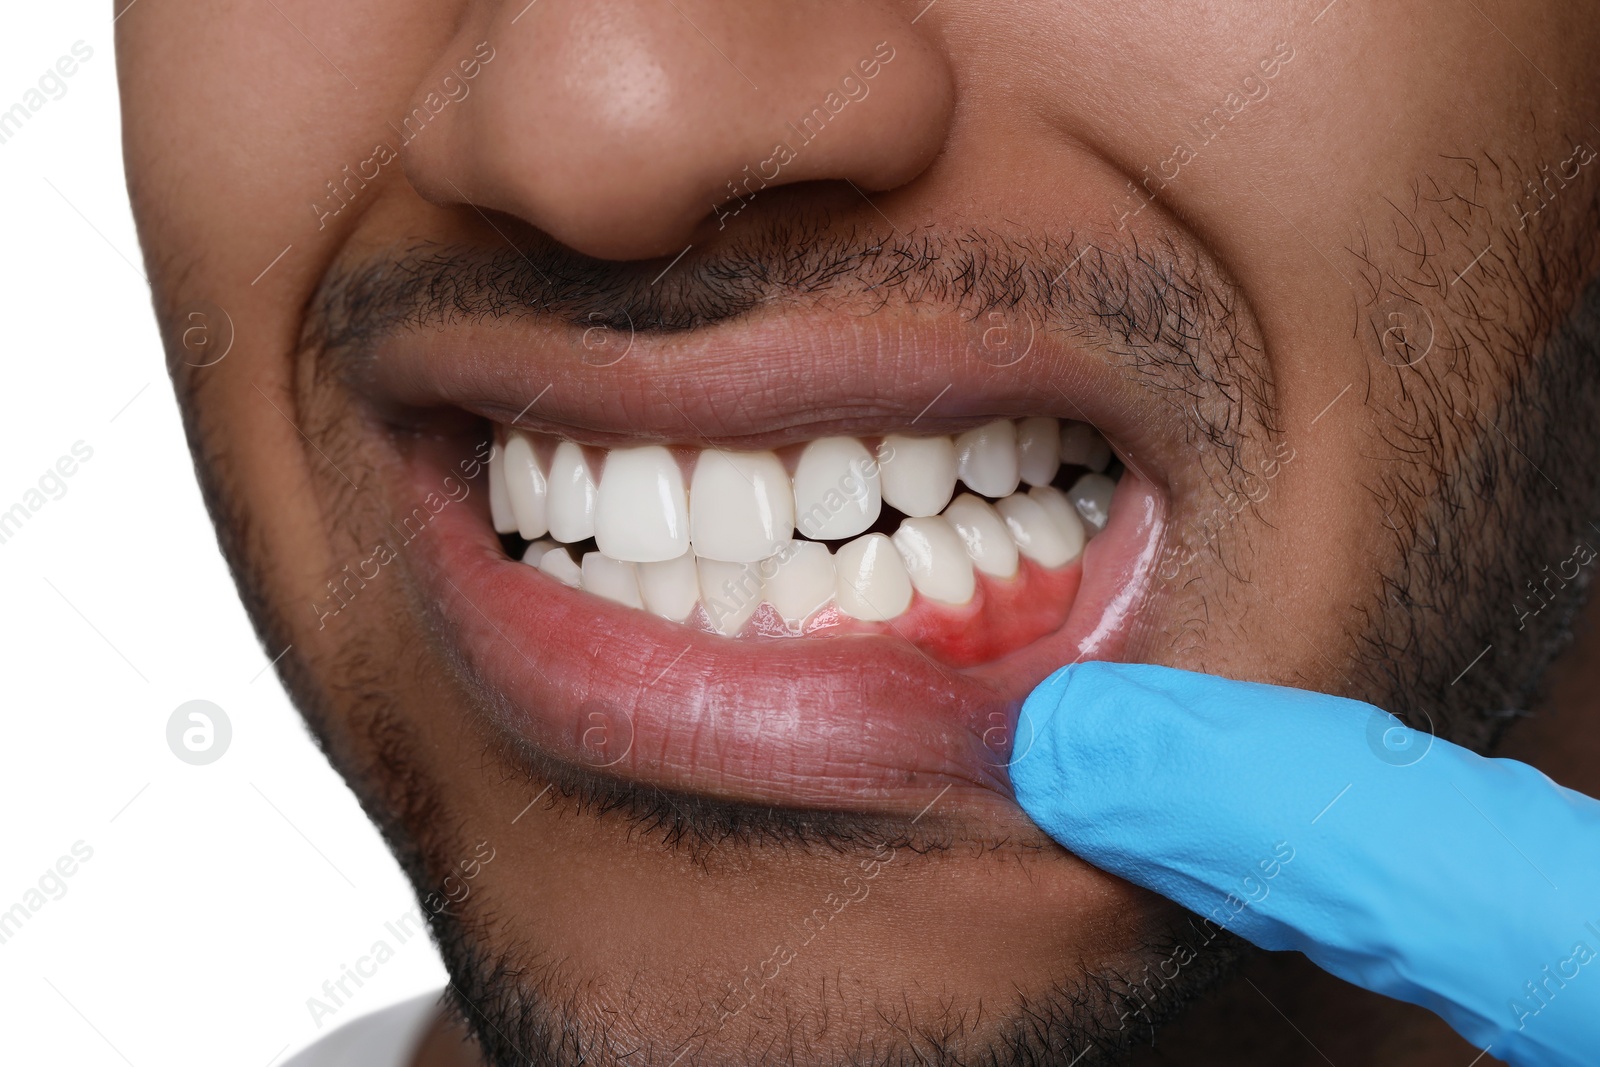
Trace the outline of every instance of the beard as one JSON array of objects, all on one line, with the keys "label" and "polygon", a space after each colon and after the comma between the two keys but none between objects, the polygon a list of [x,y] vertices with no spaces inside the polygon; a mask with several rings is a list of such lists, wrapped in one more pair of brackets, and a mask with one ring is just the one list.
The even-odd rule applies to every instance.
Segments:
[{"label": "beard", "polygon": [[[1370,587],[1353,594],[1345,645],[1326,663],[1334,691],[1389,708],[1410,725],[1485,751],[1533,696],[1544,669],[1566,640],[1592,569],[1566,576],[1563,563],[1590,533],[1598,496],[1591,413],[1599,409],[1600,287],[1589,282],[1589,247],[1566,237],[1559,221],[1539,235],[1511,228],[1465,197],[1418,198],[1402,216],[1419,239],[1379,249],[1359,234],[1351,246],[1362,285],[1354,327],[1371,342],[1366,381],[1351,390],[1370,416],[1369,447],[1385,459],[1367,486],[1388,527]],[[506,253],[434,248],[329,276],[304,333],[297,392],[311,443],[339,460],[362,453],[340,382],[384,330],[457,316],[539,315],[633,330],[689,331],[781,302],[867,310],[894,300],[980,314],[992,307],[1022,308],[1054,328],[1091,333],[1124,369],[1185,410],[1190,440],[1202,447],[1198,475],[1220,499],[1237,492],[1282,431],[1271,419],[1273,383],[1262,345],[1230,286],[1173,249],[1121,248],[1068,263],[1069,246],[982,233],[875,240],[817,225],[767,229],[684,268],[662,287],[643,286],[643,268],[588,260],[544,243]],[[953,1003],[947,1017],[894,1018],[886,1028],[839,1035],[824,1059],[842,1063],[1114,1064],[1228,971],[1245,947],[1230,934],[1181,920],[1133,951],[1143,970],[1063,966],[1054,980],[1004,1006],[978,1046],[960,1022],[979,1006]],[[447,1001],[491,1065],[810,1062],[821,1054],[784,1028],[789,1002],[768,1004],[768,1045],[748,1052],[638,1043],[651,1026],[602,1009],[569,961],[553,957],[517,918],[493,907],[492,889],[427,917],[451,977]],[[402,710],[415,703],[387,634],[349,632],[333,657],[290,652],[278,668],[326,754],[350,784],[424,901],[472,847],[448,786],[429,771],[423,741]],[[251,543],[249,512],[208,442],[203,388],[179,386],[207,504],[249,612],[269,648],[291,644],[287,616],[260,567],[268,546]],[[544,800],[588,819],[628,819],[667,848],[687,848],[734,833],[684,810],[642,812],[601,802],[578,785],[560,784]],[[1201,546],[1221,584],[1247,582],[1252,524],[1240,521]],[[484,774],[534,793],[546,780],[515,752],[485,738]],[[677,1015],[717,1020],[723,991],[706,982],[678,990]],[[1217,599],[1216,590],[1173,604],[1203,634]],[[1486,245],[1497,249],[1455,282],[1438,267]],[[333,484],[331,513],[345,520],[361,510]],[[420,655],[409,667],[447,679],[451,665]],[[1193,666],[1225,654],[1202,642]]]}]

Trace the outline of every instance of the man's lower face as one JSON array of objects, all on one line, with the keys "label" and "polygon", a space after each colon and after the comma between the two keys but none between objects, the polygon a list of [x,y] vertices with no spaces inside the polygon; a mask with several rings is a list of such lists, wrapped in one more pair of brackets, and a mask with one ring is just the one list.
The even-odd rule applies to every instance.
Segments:
[{"label": "man's lower face", "polygon": [[[953,5],[817,7],[810,17],[545,2],[406,12],[240,4],[224,14],[143,7],[119,22],[130,184],[201,480],[251,612],[313,729],[402,859],[442,942],[460,1009],[492,1062],[684,1063],[1104,1060],[1141,1041],[1233,959],[1230,934],[1078,861],[1035,830],[1009,797],[1019,702],[1051,670],[1084,657],[1152,662],[1354,695],[1478,744],[1535,679],[1560,627],[1528,616],[1523,585],[1568,556],[1593,479],[1590,381],[1573,371],[1595,324],[1569,312],[1593,269],[1594,152],[1583,142],[1513,124],[1539,94],[1498,40],[1463,38],[1435,68],[1370,63],[1404,27],[1284,8],[1265,26],[1041,10],[976,27]],[[1411,107],[1385,129],[1333,104],[1368,91],[1356,55]],[[1467,73],[1515,92],[1461,119],[1457,88]],[[1582,42],[1545,36],[1551,75],[1581,70]],[[254,49],[181,47],[226,31]],[[208,91],[180,115],[167,105],[198,82]]]},{"label": "man's lower face", "polygon": [[[580,1028],[569,1054],[639,1050],[653,1063],[694,1047],[708,1063],[784,1040],[821,1057],[925,1046],[963,1055],[1020,1043],[1071,1056],[1140,1039],[1231,957],[1233,939],[1066,855],[1031,826],[1010,798],[1006,764],[1029,743],[1012,732],[1023,696],[1055,666],[1085,658],[1150,657],[1152,602],[1249,508],[1268,504],[1300,459],[1292,444],[1217,438],[1243,474],[1235,505],[1198,524],[1187,549],[1174,537],[1173,489],[1198,473],[1139,397],[1146,369],[1090,357],[1046,331],[1051,291],[1006,280],[1023,255],[1104,306],[1186,299],[1163,272],[1187,270],[1178,258],[1141,274],[1110,273],[1111,257],[1032,237],[931,234],[880,266],[885,249],[841,227],[815,231],[804,247],[775,227],[673,268],[588,264],[537,240],[505,255],[464,228],[334,269],[312,308],[293,405],[315,455],[310,492],[328,503],[336,562],[285,615],[320,661],[302,660],[315,724],[403,853],[443,930],[464,1012],[509,1063]],[[1022,328],[1011,349],[983,347],[990,318],[907,298],[907,270],[931,282],[979,250],[989,263],[972,275]],[[744,263],[787,264],[753,311],[703,279]],[[580,271],[588,276],[572,307],[519,289]],[[799,275],[831,275],[852,264],[821,301]],[[540,310],[514,325],[485,311],[501,303]],[[686,332],[644,327],[685,317],[691,305],[704,322]],[[432,300],[442,275],[454,289],[448,312]]]}]

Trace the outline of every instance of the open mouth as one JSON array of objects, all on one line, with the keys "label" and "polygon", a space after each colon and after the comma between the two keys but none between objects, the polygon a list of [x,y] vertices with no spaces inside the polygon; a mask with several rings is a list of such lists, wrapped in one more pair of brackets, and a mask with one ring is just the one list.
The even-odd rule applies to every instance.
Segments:
[{"label": "open mouth", "polygon": [[701,631],[731,637],[819,637],[869,633],[897,635],[954,667],[989,662],[1061,627],[1075,595],[1085,543],[1106,528],[1122,463],[1113,463],[1110,446],[1087,424],[1033,417],[996,420],[961,434],[933,436],[827,437],[773,451],[737,451],[654,445],[599,450],[548,435],[498,427],[489,473],[491,519],[509,554],[570,587]]},{"label": "open mouth", "polygon": [[398,332],[347,373],[393,443],[396,515],[480,458],[467,502],[442,510],[405,554],[417,612],[487,723],[546,776],[577,771],[676,793],[765,806],[914,815],[937,796],[962,809],[1015,814],[1006,767],[1029,740],[1013,736],[1019,707],[1031,688],[1055,669],[1083,658],[1122,659],[1152,584],[1164,532],[1168,493],[1159,466],[1176,460],[1128,381],[1106,362],[1062,351],[998,369],[970,358],[961,322],[894,331],[868,324],[846,343],[835,319],[791,315],[638,343],[619,367],[589,366],[564,333],[475,325]]}]

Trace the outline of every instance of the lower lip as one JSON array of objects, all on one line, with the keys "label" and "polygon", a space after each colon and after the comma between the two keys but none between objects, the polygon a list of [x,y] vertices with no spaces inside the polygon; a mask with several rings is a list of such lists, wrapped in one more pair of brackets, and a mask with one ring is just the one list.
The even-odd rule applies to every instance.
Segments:
[{"label": "lower lip", "polygon": [[[936,795],[952,792],[1009,803],[1008,763],[1017,711],[1030,689],[1058,667],[1081,659],[1119,659],[1155,566],[1163,530],[1164,504],[1156,488],[1129,470],[1119,480],[1108,525],[1085,549],[1078,593],[1062,627],[999,660],[962,669],[938,663],[900,637],[877,634],[805,638],[727,638],[700,632],[562,585],[525,564],[507,558],[489,524],[481,478],[467,505],[441,510],[412,554],[435,627],[497,724],[547,757],[617,778],[734,801],[840,811],[914,812]],[[426,492],[455,470],[455,457],[417,453],[411,465],[416,487]]]}]

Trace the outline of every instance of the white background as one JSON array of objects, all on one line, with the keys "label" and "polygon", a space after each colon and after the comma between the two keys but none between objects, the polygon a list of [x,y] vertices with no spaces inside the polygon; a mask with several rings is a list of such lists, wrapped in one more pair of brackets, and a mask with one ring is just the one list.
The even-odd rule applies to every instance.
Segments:
[{"label": "white background", "polygon": [[[270,1067],[347,1019],[445,983],[444,970],[426,939],[412,938],[319,1030],[306,1001],[387,933],[383,927],[415,904],[394,862],[344,785],[326,765],[277,682],[240,606],[198,494],[164,366],[124,188],[110,4],[73,2],[8,4],[0,47],[0,111],[10,107],[80,39],[94,54],[0,151],[4,383],[0,390],[0,513],[17,503],[80,440],[94,452],[18,533],[0,546],[0,631],[4,685],[0,742],[0,913],[12,907],[80,840],[94,852],[0,950],[0,1062],[149,1067],[190,1064]],[[234,736],[222,759],[203,767],[183,763],[167,748],[166,723],[180,703],[211,700],[229,716]]]}]

